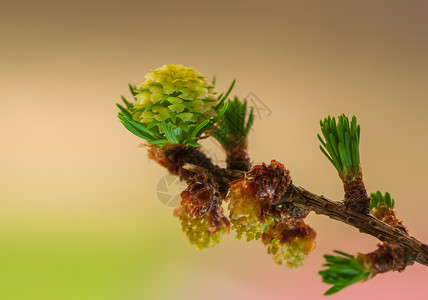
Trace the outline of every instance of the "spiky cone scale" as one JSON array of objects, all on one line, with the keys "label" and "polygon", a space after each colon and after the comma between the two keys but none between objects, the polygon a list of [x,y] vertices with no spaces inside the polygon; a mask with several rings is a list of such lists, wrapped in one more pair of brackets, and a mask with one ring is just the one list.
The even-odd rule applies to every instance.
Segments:
[{"label": "spiky cone scale", "polygon": [[233,170],[249,171],[251,167],[250,159],[248,155],[247,148],[247,138],[245,137],[230,138],[230,143],[225,147],[226,153],[226,160],[227,168]]},{"label": "spiky cone scale", "polygon": [[273,205],[281,199],[285,192],[287,187],[291,182],[291,177],[288,170],[279,162],[272,160],[269,165],[264,164],[253,166],[251,169],[243,178],[234,181],[230,183],[229,193],[227,197],[229,201],[230,218],[234,228],[237,232],[237,237],[239,238],[245,235],[247,240],[258,239],[272,222],[275,216],[272,212]]},{"label": "spiky cone scale", "polygon": [[272,160],[269,165],[263,163],[252,167],[250,171],[246,173],[243,179],[249,188],[254,193],[267,204],[270,205],[278,203],[285,193],[288,185],[292,182],[291,178],[290,171],[286,169],[282,163]]},{"label": "spiky cone scale", "polygon": [[199,249],[213,246],[220,241],[220,235],[229,231],[230,226],[230,222],[227,217],[223,215],[223,208],[221,207],[222,199],[218,184],[209,173],[201,173],[196,175],[188,181],[189,185],[181,194],[182,201],[180,205],[175,209],[174,213],[180,220],[183,230],[189,238],[189,242],[195,245]]},{"label": "spiky cone scale", "polygon": [[302,219],[298,219],[291,217],[284,217],[280,220],[275,220],[273,224],[270,226],[268,231],[263,233],[262,238],[263,243],[268,247],[268,253],[273,255],[274,261],[279,264],[286,263],[287,267],[292,269],[301,266],[304,262],[307,256],[316,246],[315,240],[316,236],[316,231],[309,225],[305,223]]}]

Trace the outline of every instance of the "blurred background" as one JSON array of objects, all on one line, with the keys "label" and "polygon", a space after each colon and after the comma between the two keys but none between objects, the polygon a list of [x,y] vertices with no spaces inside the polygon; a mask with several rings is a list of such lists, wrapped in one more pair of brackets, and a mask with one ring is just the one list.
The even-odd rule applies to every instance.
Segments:
[{"label": "blurred background", "polygon": [[[317,247],[302,268],[293,271],[275,264],[261,243],[240,241],[229,235],[215,248],[199,251],[189,245],[177,219],[172,216],[173,203],[161,197],[177,195],[181,186],[166,176],[165,170],[147,158],[146,149],[137,146],[143,142],[123,128],[116,116],[120,95],[129,96],[127,83],[140,83],[151,69],[170,63],[179,63],[195,68],[209,78],[216,74],[218,91],[224,91],[235,77],[237,84],[233,94],[249,100],[256,110],[256,119],[249,143],[251,158],[256,162],[279,160],[290,169],[294,183],[333,199],[343,199],[341,183],[333,167],[318,149],[319,120],[328,115],[355,114],[362,127],[361,155],[367,191],[389,191],[395,200],[399,218],[405,221],[412,235],[428,243],[427,211],[428,126],[428,2],[421,1],[69,1],[0,1],[0,83],[0,300],[25,300],[253,299],[324,299],[323,292],[328,288],[317,274],[323,262],[322,255],[337,249],[351,253],[373,251],[378,241],[346,225],[312,214],[307,219],[318,230]],[[367,283],[353,285],[330,299],[428,299],[428,268],[417,264],[403,272],[380,275]],[[206,140],[205,151],[221,163],[224,158],[216,142]]]}]

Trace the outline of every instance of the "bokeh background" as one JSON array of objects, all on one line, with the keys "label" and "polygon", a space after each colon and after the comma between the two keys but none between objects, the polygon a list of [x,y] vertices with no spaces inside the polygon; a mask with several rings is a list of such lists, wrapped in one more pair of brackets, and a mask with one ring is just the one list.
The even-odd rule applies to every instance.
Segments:
[{"label": "bokeh background", "polygon": [[[233,79],[238,79],[234,93],[242,98],[251,96],[258,110],[249,145],[252,159],[256,162],[278,159],[290,169],[295,184],[333,199],[341,199],[343,194],[340,182],[333,168],[318,149],[319,120],[327,115],[356,114],[362,127],[361,155],[366,185],[369,191],[389,191],[396,200],[398,213],[415,237],[428,243],[427,151],[428,147],[428,2],[424,1],[48,1],[2,1],[0,10],[0,146],[0,299],[17,300],[256,299],[324,299],[323,293],[327,288],[317,274],[323,262],[322,255],[338,249],[352,253],[373,251],[378,241],[352,228],[324,217],[311,214],[307,219],[318,231],[317,247],[302,268],[293,271],[275,264],[261,243],[240,241],[229,235],[214,249],[198,251],[188,244],[177,220],[172,215],[173,208],[160,202],[156,191],[166,173],[161,167],[148,160],[145,149],[137,146],[143,142],[123,128],[116,117],[115,103],[120,101],[120,94],[129,96],[127,83],[140,83],[151,69],[171,62],[194,67],[208,77],[217,75],[219,92],[225,90]],[[330,299],[428,299],[428,268],[416,264],[404,272],[381,275],[366,283],[349,287]],[[222,153],[213,141],[205,141],[206,151],[221,163]],[[178,184],[169,185],[169,194],[178,193]]]}]

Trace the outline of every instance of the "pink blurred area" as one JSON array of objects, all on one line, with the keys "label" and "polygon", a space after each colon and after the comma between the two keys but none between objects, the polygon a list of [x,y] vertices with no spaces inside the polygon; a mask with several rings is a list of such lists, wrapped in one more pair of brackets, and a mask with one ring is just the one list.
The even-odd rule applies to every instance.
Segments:
[{"label": "pink blurred area", "polygon": [[[125,130],[116,117],[120,94],[129,97],[128,83],[140,83],[151,69],[170,63],[179,63],[194,67],[209,78],[217,76],[217,90],[222,93],[235,77],[238,82],[233,93],[242,99],[252,93],[259,109],[249,140],[250,155],[254,162],[280,160],[290,170],[294,183],[338,201],[344,196],[336,172],[318,149],[319,120],[328,115],[356,115],[362,128],[360,152],[367,191],[389,191],[395,200],[399,218],[408,226],[410,233],[422,241],[428,242],[426,181],[428,165],[428,98],[428,1],[222,1],[52,1],[36,1],[19,1],[4,3],[0,12],[2,44],[0,48],[0,110],[0,236],[2,241],[0,277],[5,287],[0,289],[0,298],[5,300],[112,299],[324,299],[323,293],[328,289],[317,273],[322,268],[323,256],[337,249],[351,253],[373,251],[378,241],[352,228],[322,216],[310,215],[308,221],[318,231],[317,248],[302,267],[294,271],[275,264],[260,242],[237,241],[231,234],[213,249],[197,251],[188,243],[169,207],[159,201],[156,190],[166,171],[147,158],[146,149],[137,147],[142,141]],[[416,264],[404,272],[379,275],[366,283],[353,285],[329,299],[428,299],[428,267]],[[213,141],[205,141],[203,150],[220,161],[224,155]],[[52,290],[53,281],[59,290]]]}]

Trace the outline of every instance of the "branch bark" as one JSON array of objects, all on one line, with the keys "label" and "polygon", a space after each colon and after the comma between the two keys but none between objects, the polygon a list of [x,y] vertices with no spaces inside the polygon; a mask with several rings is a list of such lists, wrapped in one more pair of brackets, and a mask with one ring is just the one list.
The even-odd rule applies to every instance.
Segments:
[{"label": "branch bark", "polygon": [[303,188],[290,184],[287,189],[285,196],[282,200],[285,202],[290,202],[297,206],[313,211],[317,214],[325,215],[332,219],[340,221],[356,228],[361,232],[371,235],[382,241],[399,244],[405,247],[408,252],[413,256],[416,262],[428,266],[428,246],[398,229],[383,222],[368,214],[363,214],[346,207],[343,203],[330,200],[323,196],[319,196],[310,192]]},{"label": "branch bark", "polygon": [[[319,196],[301,187],[290,184],[287,188],[284,196],[276,206],[279,209],[289,209],[286,204],[292,203],[294,205],[305,210],[309,210],[357,228],[360,232],[368,234],[382,241],[403,246],[408,252],[410,256],[408,263],[409,266],[415,261],[423,265],[428,266],[428,245],[427,245],[408,235],[405,232],[387,224],[369,214],[360,213],[344,205],[343,202],[332,201],[323,196]],[[230,181],[242,178],[244,172],[239,170],[223,169],[214,164],[197,148],[190,147],[184,151],[173,146],[161,148],[152,148],[149,152],[149,157],[168,169],[172,173],[178,175],[182,179],[187,181],[191,176],[190,174],[206,172],[212,174],[222,191],[223,197],[225,196],[229,188]],[[186,171],[190,173],[182,172]]]}]

